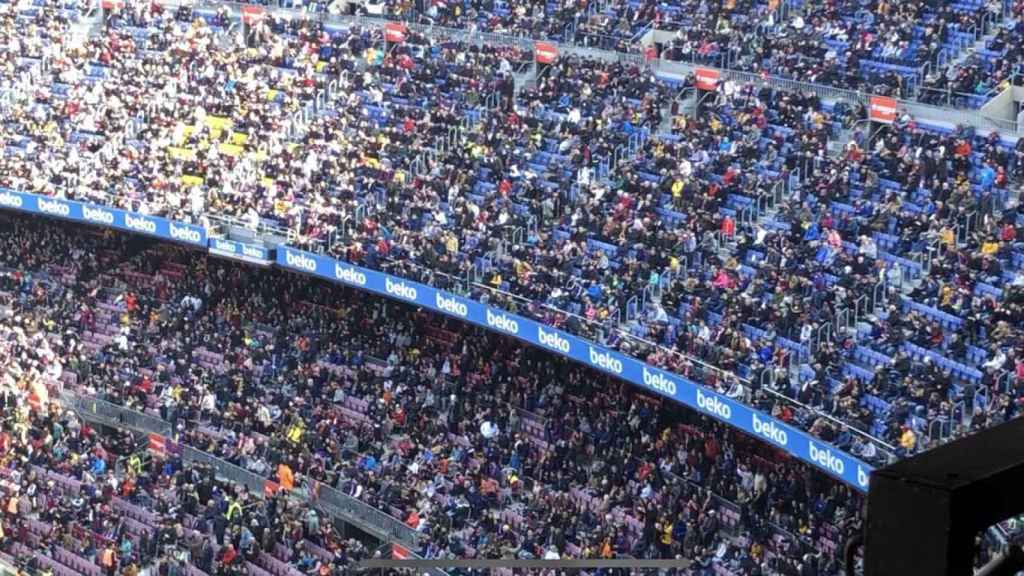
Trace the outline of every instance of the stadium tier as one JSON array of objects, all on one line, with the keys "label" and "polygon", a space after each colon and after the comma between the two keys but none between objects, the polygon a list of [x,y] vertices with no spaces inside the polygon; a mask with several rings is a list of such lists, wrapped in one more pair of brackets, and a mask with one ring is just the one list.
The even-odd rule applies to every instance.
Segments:
[{"label": "stadium tier", "polygon": [[1024,9],[1019,1],[910,2],[897,5],[884,1],[844,2],[818,6],[804,0],[732,1],[716,4],[691,1],[643,2],[638,0],[589,2],[582,6],[556,1],[537,3],[504,1],[449,3],[380,0],[317,2],[287,1],[256,3],[274,7],[297,8],[323,15],[368,14],[394,19],[422,21],[431,25],[531,38],[656,58],[805,81],[857,91],[915,99],[925,103],[979,109],[1007,83],[1020,85],[1022,29],[1018,19]]},{"label": "stadium tier", "polygon": [[[686,557],[696,573],[839,573],[842,537],[856,517],[873,468],[1019,416],[1024,360],[1019,351],[1024,254],[1018,238],[1024,139],[1019,138],[1021,2],[803,3],[606,2],[587,4],[336,2],[266,4],[38,1],[0,4],[7,46],[0,70],[0,196],[5,292],[6,409],[13,492],[41,489],[34,478],[59,469],[69,477],[62,498],[79,494],[95,458],[109,466],[113,492],[137,481],[144,494],[119,494],[146,518],[130,534],[156,532],[173,516],[175,551],[191,538],[224,554],[225,539],[196,519],[237,502],[226,496],[183,515],[160,504],[162,487],[195,485],[195,463],[232,465],[250,480],[220,477],[210,489],[269,506],[306,504],[320,491],[393,525],[408,553],[424,557],[577,556]],[[240,559],[202,564],[205,573],[331,572],[374,552],[342,535],[282,532],[270,544],[233,542]],[[55,572],[128,569],[87,545],[125,540],[91,515],[89,533],[35,560]],[[73,449],[95,455],[68,465],[27,439],[58,424],[81,426]],[[127,470],[126,424],[131,434],[152,433],[168,443],[151,471]],[[51,515],[15,540],[30,547],[62,538],[66,523]],[[56,406],[107,408],[95,432]],[[156,560],[184,571],[189,560],[161,551],[140,557],[129,549],[139,571]],[[16,523],[36,515],[3,504]]]},{"label": "stadium tier", "polygon": [[[10,554],[36,557],[37,563],[75,569],[104,562],[98,540],[112,544],[122,563],[187,562],[196,575],[235,561],[221,558],[230,541],[243,570],[252,563],[277,575],[278,560],[309,573],[308,550],[331,549],[338,570],[347,566],[348,545],[320,529],[288,530],[266,506],[286,506],[284,501],[251,504],[263,488],[209,487],[213,473],[180,465],[173,452],[194,460],[197,449],[280,484],[276,499],[301,488],[323,497],[330,488],[389,512],[424,537],[418,552],[427,557],[542,557],[551,553],[575,557],[684,556],[746,573],[754,564],[792,565],[793,554],[834,573],[844,517],[859,506],[857,493],[701,416],[534,347],[511,345],[504,337],[336,285],[199,257],[192,252],[79,228],[59,232],[46,222],[4,219],[18,234],[4,236],[3,264],[23,264],[2,273],[2,354],[8,373],[22,382],[44,382],[47,388],[5,386],[3,398],[16,416],[5,421],[6,499],[25,509],[4,521],[13,543]],[[140,454],[125,438],[115,448],[76,417],[55,408],[57,394],[103,398],[168,424],[178,440],[164,447],[170,460]],[[83,500],[98,511],[69,522],[51,508],[81,510]],[[130,520],[114,522],[99,511],[122,511]],[[56,490],[54,505],[40,504],[41,494]],[[55,409],[32,411],[33,401]]]}]

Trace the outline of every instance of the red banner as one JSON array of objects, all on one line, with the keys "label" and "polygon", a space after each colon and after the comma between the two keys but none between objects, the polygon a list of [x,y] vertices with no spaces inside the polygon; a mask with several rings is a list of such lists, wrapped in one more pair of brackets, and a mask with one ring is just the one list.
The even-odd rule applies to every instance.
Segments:
[{"label": "red banner", "polygon": [[710,91],[716,90],[720,75],[719,71],[711,69],[697,68],[695,71],[695,79],[696,87],[701,90]]},{"label": "red banner", "polygon": [[242,7],[242,14],[243,22],[248,25],[254,24],[260,22],[266,17],[266,12],[263,7],[250,5],[246,5]]},{"label": "red banner", "polygon": [[123,8],[124,3],[120,0],[102,0],[101,5],[102,9],[107,10],[118,10]]},{"label": "red banner", "polygon": [[407,29],[405,25],[397,22],[389,22],[385,24],[384,32],[385,40],[390,43],[402,43],[406,40]]},{"label": "red banner", "polygon": [[535,42],[535,59],[537,63],[544,64],[550,64],[557,60],[559,54],[558,47],[553,43],[537,41],[539,42]]},{"label": "red banner", "polygon": [[148,449],[150,453],[163,457],[167,452],[166,439],[159,434],[151,433],[148,436]]},{"label": "red banner", "polygon": [[873,121],[890,124],[894,122],[897,116],[897,102],[895,98],[880,96],[870,96],[869,118]]}]

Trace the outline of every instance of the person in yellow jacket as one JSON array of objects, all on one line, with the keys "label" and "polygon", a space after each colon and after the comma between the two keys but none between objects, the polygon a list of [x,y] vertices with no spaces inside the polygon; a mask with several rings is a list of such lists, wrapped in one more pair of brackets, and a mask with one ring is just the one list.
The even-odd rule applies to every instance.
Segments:
[{"label": "person in yellow jacket", "polygon": [[941,290],[940,297],[940,301],[942,306],[951,306],[955,292],[951,285],[944,285]]},{"label": "person in yellow jacket", "polygon": [[661,546],[662,546],[666,553],[671,549],[672,541],[672,523],[667,521],[663,521],[662,531],[660,537]]},{"label": "person in yellow jacket", "polygon": [[225,517],[229,523],[235,520],[241,520],[243,510],[241,505],[237,499],[233,499],[229,501],[229,502],[225,515]]},{"label": "person in yellow jacket", "polygon": [[142,473],[142,462],[140,457],[136,454],[132,454],[128,460],[128,470],[135,476],[140,476]]},{"label": "person in yellow jacket", "polygon": [[949,226],[945,226],[940,229],[939,236],[940,241],[944,244],[948,246],[954,246],[955,242],[955,234],[953,229]]},{"label": "person in yellow jacket", "polygon": [[669,259],[669,269],[674,272],[679,271],[680,267],[680,261],[678,257],[672,255]]},{"label": "person in yellow jacket", "polygon": [[672,185],[671,190],[672,195],[673,199],[678,202],[681,198],[684,187],[684,183],[682,179],[675,179]]},{"label": "person in yellow jacket", "polygon": [[903,431],[900,437],[900,446],[908,453],[912,452],[916,445],[916,435],[910,427],[904,426]]},{"label": "person in yellow jacket", "polygon": [[304,427],[301,421],[295,421],[288,430],[286,437],[287,437],[288,441],[294,444],[298,444],[301,440],[304,433]]}]

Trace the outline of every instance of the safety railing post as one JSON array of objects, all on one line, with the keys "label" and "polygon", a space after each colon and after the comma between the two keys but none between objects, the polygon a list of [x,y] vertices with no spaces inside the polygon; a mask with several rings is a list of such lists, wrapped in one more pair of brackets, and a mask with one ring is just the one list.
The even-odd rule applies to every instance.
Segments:
[{"label": "safety railing post", "polygon": [[793,168],[790,174],[787,182],[788,190],[790,194],[795,190],[799,188],[801,180],[801,172],[799,168]]},{"label": "safety railing post", "polygon": [[651,283],[644,286],[644,287],[641,293],[641,304],[642,308],[646,310],[648,304],[655,301],[654,287]]},{"label": "safety railing post", "polygon": [[815,355],[820,349],[822,333],[825,323],[823,323],[812,329],[810,338],[807,344],[811,355]]},{"label": "safety railing post", "polygon": [[[659,301],[663,298],[665,289],[666,287],[671,288],[675,279],[676,272],[667,268],[659,277],[656,293]],[[685,260],[685,256],[681,258]]]},{"label": "safety railing post", "polygon": [[872,298],[870,314],[875,314],[880,308],[884,308],[887,304],[886,299],[887,294],[885,288],[885,281],[880,281],[872,288]]},{"label": "safety railing post", "polygon": [[859,324],[863,317],[867,316],[869,312],[868,308],[869,304],[867,295],[861,295],[854,302],[854,310],[853,327],[856,328]]},{"label": "safety railing post", "polygon": [[833,333],[835,338],[840,340],[845,337],[845,332],[848,327],[850,312],[848,308],[842,308],[835,311],[833,323]]},{"label": "safety railing post", "polygon": [[928,436],[930,444],[934,444],[943,440],[942,433],[942,426],[941,417],[936,417],[928,423]]},{"label": "safety railing post", "polygon": [[775,370],[770,366],[763,368],[759,377],[760,388],[774,390],[776,389],[776,379]]}]

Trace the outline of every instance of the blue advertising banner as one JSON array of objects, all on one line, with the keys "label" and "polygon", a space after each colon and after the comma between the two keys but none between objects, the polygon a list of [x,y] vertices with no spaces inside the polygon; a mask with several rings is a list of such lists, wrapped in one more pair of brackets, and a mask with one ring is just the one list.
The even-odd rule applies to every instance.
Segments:
[{"label": "blue advertising banner", "polygon": [[208,238],[205,228],[157,217],[68,200],[50,198],[0,189],[0,207],[136,232],[197,246],[215,254],[264,265],[275,263],[282,268],[305,273],[423,307],[520,339],[622,379],[699,411],[778,447],[866,493],[871,466],[785,423],[687,379],[552,327],[428,286],[312,253],[285,247],[276,248],[276,254],[259,245]]},{"label": "blue advertising banner", "polygon": [[110,227],[126,231],[145,234],[205,248],[207,243],[207,234],[203,227],[174,221],[159,217],[129,212],[123,210],[68,200],[35,195],[0,189],[0,207],[12,208],[27,212],[92,224]]},{"label": "blue advertising banner", "polygon": [[421,284],[335,260],[331,258],[286,247],[277,249],[277,264],[282,267],[306,273],[410,303],[506,334],[568,357],[573,360],[613,375],[699,411],[787,451],[802,460],[862,491],[867,491],[871,466],[838,449],[768,415],[706,388],[684,377],[665,371],[555,328]]},{"label": "blue advertising banner", "polygon": [[271,251],[261,245],[217,238],[209,238],[209,252],[215,255],[247,262],[262,266],[268,266],[274,263],[271,255]]}]

